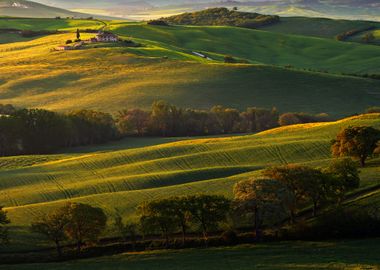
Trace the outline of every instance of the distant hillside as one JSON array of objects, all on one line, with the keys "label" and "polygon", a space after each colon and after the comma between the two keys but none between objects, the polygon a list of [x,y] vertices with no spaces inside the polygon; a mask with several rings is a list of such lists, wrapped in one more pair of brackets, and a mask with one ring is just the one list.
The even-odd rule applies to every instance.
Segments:
[{"label": "distant hillside", "polygon": [[[217,104],[243,109],[249,106],[271,107],[276,106],[281,111],[303,111],[313,113],[326,112],[333,116],[343,116],[363,111],[366,107],[378,105],[380,101],[380,81],[357,77],[343,76],[339,73],[360,73],[379,74],[379,53],[380,47],[341,42],[320,38],[302,37],[234,27],[176,26],[164,27],[152,26],[141,23],[116,23],[108,25],[108,29],[123,38],[131,38],[145,46],[136,48],[128,48],[118,45],[106,48],[87,48],[82,50],[66,52],[50,52],[55,47],[62,44],[67,40],[75,38],[75,33],[70,33],[36,38],[30,41],[0,45],[0,103],[10,103],[21,106],[40,107],[56,110],[65,111],[81,108],[99,109],[113,113],[121,109],[137,107],[148,108],[154,100],[163,99],[182,107],[209,108]],[[31,27],[50,26],[54,29],[87,28],[95,21],[42,19],[27,20],[18,20],[20,25]],[[224,64],[224,57],[228,54],[256,65],[244,64]],[[14,24],[13,20],[1,20],[4,29]],[[206,54],[213,60],[208,60],[193,54],[194,51]],[[301,69],[326,70],[336,74],[327,74]],[[94,34],[82,34],[84,40]]]},{"label": "distant hillside", "polygon": [[[82,13],[74,12],[60,8],[52,7],[41,4],[35,2],[23,0],[0,0],[0,16],[13,17],[22,17],[45,18],[63,17],[64,18],[68,17],[81,18],[86,18],[94,15]],[[99,18],[104,16],[95,16]]]},{"label": "distant hillside", "polygon": [[289,0],[276,0],[274,1],[263,1],[259,3],[255,1],[238,1],[237,2],[232,1],[230,5],[226,3],[226,6],[231,7],[234,5],[238,5],[240,10],[270,14],[274,14],[282,16],[303,16],[314,17],[335,18],[357,20],[375,20],[380,21],[380,8],[379,1],[341,0],[297,0],[293,1]]},{"label": "distant hillside", "polygon": [[254,28],[277,23],[281,20],[278,16],[264,15],[256,13],[242,12],[226,9],[228,8],[213,8],[191,13],[186,13],[161,19],[168,23],[180,25],[208,25],[231,26],[236,26],[250,28]]},{"label": "distant hillside", "polygon": [[72,10],[79,10],[80,12],[93,13],[92,11],[98,11],[95,13],[105,14],[112,16],[121,16],[138,20],[143,19],[147,20],[155,18],[171,16],[185,12],[192,12],[198,10],[215,7],[227,7],[232,8],[236,6],[242,11],[246,11],[284,16],[304,16],[323,17],[353,19],[376,20],[380,20],[380,5],[379,1],[373,0],[369,1],[353,0],[275,0],[268,1],[260,0],[195,0],[191,1],[187,0],[125,0],[121,1],[117,0],[102,1],[96,0],[35,0],[41,3],[61,7]]}]

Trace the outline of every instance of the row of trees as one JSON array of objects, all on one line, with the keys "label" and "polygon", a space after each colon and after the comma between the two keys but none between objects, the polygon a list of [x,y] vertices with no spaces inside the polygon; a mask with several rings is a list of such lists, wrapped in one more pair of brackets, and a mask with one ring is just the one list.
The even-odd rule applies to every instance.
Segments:
[{"label": "row of trees", "polygon": [[352,29],[347,31],[343,33],[341,33],[336,36],[336,40],[341,41],[345,41],[349,39],[349,38],[358,34],[364,32],[370,31],[376,29],[376,27],[374,26],[370,26],[365,28],[359,29]]},{"label": "row of trees", "polygon": [[284,125],[298,124],[302,123],[328,121],[329,117],[325,114],[311,115],[304,113],[288,113],[280,115],[276,108],[271,109],[267,109],[251,107],[242,112],[236,109],[223,107],[219,105],[213,107],[209,110],[199,110],[179,108],[164,101],[153,102],[151,111],[146,111],[139,109],[123,110],[117,113],[116,124],[121,134],[125,135],[150,136],[186,136],[209,135],[236,133],[248,133],[261,131]]},{"label": "row of trees", "polygon": [[0,115],[0,156],[27,154],[35,154],[50,153],[60,148],[65,147],[103,143],[118,137],[118,133],[111,115],[105,113],[88,110],[75,111],[68,114],[62,114],[40,109],[30,109],[12,110],[11,107],[3,106],[2,111],[9,113]]},{"label": "row of trees", "polygon": [[226,214],[230,208],[230,204],[229,200],[222,196],[212,195],[191,195],[193,196],[179,197],[173,197],[165,199],[148,202],[145,202],[138,207],[138,214],[140,218],[140,223],[141,227],[145,233],[155,233],[160,232],[165,239],[166,246],[169,244],[169,235],[179,229],[182,234],[182,240],[184,245],[187,230],[193,226],[198,225],[202,233],[204,239],[207,244],[208,233],[215,230],[220,222],[226,220]]},{"label": "row of trees", "polygon": [[228,219],[237,220],[236,224],[241,225],[246,219],[254,229],[256,238],[260,238],[263,226],[271,226],[282,223],[288,219],[294,224],[297,212],[311,204],[313,215],[317,216],[317,209],[323,205],[341,202],[347,191],[357,188],[360,182],[359,174],[355,163],[348,158],[335,162],[327,168],[322,170],[304,166],[292,165],[269,168],[263,172],[263,178],[245,180],[237,183],[233,190],[234,197],[232,201],[222,196],[212,195],[196,195],[180,197],[173,197],[149,202],[145,202],[138,207],[140,226],[144,232],[152,234],[161,233],[167,246],[171,234],[180,231],[182,235],[182,240],[185,244],[186,231],[191,228],[197,228],[202,232],[203,240],[207,243],[209,233],[218,230],[218,226]]},{"label": "row of trees", "polygon": [[114,119],[111,114],[90,110],[79,110],[65,114],[39,109],[17,109],[10,105],[0,105],[0,156],[24,154],[37,154],[50,153],[60,148],[103,143],[124,136],[191,136],[257,132],[273,128],[282,125],[287,125],[314,122],[328,121],[329,117],[325,114],[311,115],[304,113],[287,113],[280,115],[276,108],[268,109],[251,107],[243,111],[231,108],[226,108],[222,106],[215,106],[209,110],[200,110],[179,108],[164,101],[153,102],[151,111],[146,111],[139,109],[123,110],[118,112]]}]

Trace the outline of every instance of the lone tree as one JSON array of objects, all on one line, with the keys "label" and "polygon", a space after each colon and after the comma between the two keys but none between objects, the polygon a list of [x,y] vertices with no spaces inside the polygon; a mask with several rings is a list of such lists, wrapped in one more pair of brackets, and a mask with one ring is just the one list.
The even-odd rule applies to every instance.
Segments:
[{"label": "lone tree", "polygon": [[203,236],[206,245],[207,247],[208,241],[208,232],[213,229],[217,229],[220,222],[226,220],[227,214],[230,209],[230,201],[226,198],[222,196],[216,195],[193,195],[187,197],[190,212],[194,220],[199,223]]},{"label": "lone tree", "polygon": [[330,165],[326,170],[326,172],[331,174],[340,182],[341,182],[342,187],[346,190],[350,190],[354,189],[359,188],[360,184],[360,180],[359,171],[357,165],[353,160],[349,158],[345,158],[345,159],[333,161]]},{"label": "lone tree", "polygon": [[80,40],[80,35],[81,37],[80,32],[78,28],[76,34],[77,40]]},{"label": "lone tree", "polygon": [[158,230],[161,232],[162,236],[165,240],[166,247],[170,246],[169,245],[169,234],[174,230],[176,226],[175,219],[171,206],[171,201],[167,199],[157,200],[143,203],[138,207],[138,211],[140,216],[140,222],[145,231],[149,231],[153,233]]},{"label": "lone tree", "polygon": [[55,243],[58,256],[62,256],[61,242],[67,239],[65,232],[65,227],[68,223],[68,218],[66,208],[59,208],[52,212],[47,215],[42,216],[32,223],[31,228],[32,231],[45,235],[47,238]]},{"label": "lone tree", "polygon": [[331,182],[330,200],[333,199],[339,203],[342,202],[347,192],[354,189],[359,188],[360,184],[360,179],[358,167],[357,163],[350,158],[343,158],[345,159],[334,160],[327,168],[323,170],[324,173],[330,176]]},{"label": "lone tree", "polygon": [[139,109],[133,109],[131,110],[123,110],[118,112],[117,119],[117,126],[120,133],[124,135],[135,135],[141,136],[145,134],[150,118],[150,113]]},{"label": "lone tree", "polygon": [[73,203],[69,202],[63,207],[62,211],[66,213],[68,221],[65,227],[65,232],[69,239],[74,240],[77,246],[77,251],[80,252],[82,246],[86,241],[95,242],[104,230],[106,226],[107,218],[105,214],[101,208],[97,208],[86,204],[77,203]]},{"label": "lone tree", "polygon": [[380,131],[372,127],[364,126],[358,126],[356,127],[349,127],[344,129],[339,132],[336,139],[332,141],[332,152],[333,156],[338,157],[350,156],[359,160],[362,167],[365,167],[366,159],[371,156],[374,152],[380,139]]},{"label": "lone tree", "polygon": [[8,235],[8,228],[5,227],[5,225],[10,224],[10,221],[7,216],[7,212],[3,210],[3,208],[4,207],[0,206],[0,244],[4,244],[8,243],[9,240]]},{"label": "lone tree", "polygon": [[362,41],[366,43],[371,43],[375,41],[376,39],[375,35],[371,32],[372,33],[368,33],[362,37]]},{"label": "lone tree", "polygon": [[318,169],[312,168],[307,166],[291,165],[281,166],[267,169],[263,174],[266,177],[277,180],[285,184],[294,197],[294,200],[290,202],[291,221],[294,222],[296,212],[299,208],[300,202],[311,202],[313,206],[313,214],[315,217],[317,213],[317,209],[322,203],[335,197],[335,190],[339,187],[339,183],[333,180],[330,174],[327,174]]},{"label": "lone tree", "polygon": [[122,217],[119,212],[117,212],[114,218],[114,225],[117,231],[122,237],[125,242],[127,242],[129,238],[130,242],[131,240],[132,245],[132,249],[135,250],[136,246],[137,237],[138,229],[138,224],[133,222],[124,222]]},{"label": "lone tree", "polygon": [[288,190],[292,195],[293,200],[289,202],[290,220],[291,223],[294,223],[296,213],[299,207],[300,202],[304,201],[304,193],[302,189],[302,182],[304,181],[305,175],[309,168],[305,166],[295,165],[290,164],[290,165],[281,166],[273,167],[267,169],[263,172],[263,176],[269,179],[273,179],[279,181],[287,186]]},{"label": "lone tree", "polygon": [[173,215],[181,230],[182,236],[182,244],[185,245],[186,238],[186,234],[187,230],[190,226],[190,221],[191,223],[192,218],[190,210],[190,205],[189,201],[187,197],[171,197]]},{"label": "lone tree", "polygon": [[318,207],[320,207],[322,203],[324,203],[334,198],[336,198],[336,194],[335,190],[337,185],[332,177],[328,174],[323,173],[321,170],[307,167],[308,169],[304,171],[304,174],[301,182],[300,183],[300,189],[304,196],[306,200],[311,202],[312,206],[313,216],[316,217]]},{"label": "lone tree", "polygon": [[291,204],[294,199],[293,195],[285,184],[279,181],[271,179],[252,179],[239,182],[234,186],[234,196],[238,209],[242,209],[244,213],[248,213],[253,215],[253,223],[256,239],[260,239],[261,235],[261,227],[266,222],[275,222],[282,218],[289,216],[289,209],[288,205]]}]

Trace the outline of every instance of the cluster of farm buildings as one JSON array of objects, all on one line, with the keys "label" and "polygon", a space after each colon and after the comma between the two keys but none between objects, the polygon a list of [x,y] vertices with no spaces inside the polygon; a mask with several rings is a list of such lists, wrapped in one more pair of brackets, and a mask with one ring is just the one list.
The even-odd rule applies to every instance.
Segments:
[{"label": "cluster of farm buildings", "polygon": [[104,42],[117,42],[119,41],[119,37],[116,35],[112,33],[108,32],[99,32],[96,36],[88,40],[81,41],[72,45],[63,45],[56,47],[56,50],[62,51],[67,50],[72,50],[79,49],[85,44],[95,43]]}]

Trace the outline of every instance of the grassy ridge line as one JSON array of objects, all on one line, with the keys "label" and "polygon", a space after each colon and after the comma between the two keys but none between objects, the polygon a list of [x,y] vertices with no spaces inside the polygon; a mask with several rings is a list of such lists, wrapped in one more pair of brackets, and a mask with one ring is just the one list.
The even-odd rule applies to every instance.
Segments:
[{"label": "grassy ridge line", "polygon": [[[303,111],[316,113],[327,112],[334,116],[348,115],[360,111],[371,105],[380,103],[380,81],[290,70],[268,66],[210,64],[207,65],[193,62],[203,59],[180,52],[151,45],[137,49],[112,47],[65,52],[49,52],[53,48],[62,44],[68,39],[76,38],[74,34],[64,34],[39,38],[31,41],[0,45],[0,102],[31,107],[41,107],[54,110],[67,111],[79,108],[97,109],[114,112],[120,109],[133,107],[148,108],[154,100],[163,99],[182,107],[209,108],[217,103],[242,109],[249,106],[276,107],[282,111]],[[182,61],[176,61],[161,59],[167,52],[171,51],[171,56]],[[146,57],[137,57],[131,53],[141,53]],[[83,38],[88,38],[94,35],[83,34]],[[145,56],[157,56],[155,58]]]},{"label": "grassy ridge line", "polygon": [[271,25],[266,26],[260,29],[267,31],[296,35],[311,36],[329,38],[335,38],[339,34],[355,29],[363,29],[367,28],[371,26],[380,27],[380,23],[378,22],[367,21],[349,20],[343,20],[323,18],[295,17],[282,17],[279,23]]},{"label": "grassy ridge line", "polygon": [[[329,150],[329,141],[342,126],[353,125],[370,125],[380,127],[379,114],[375,114],[352,118],[334,123],[324,124],[303,125],[292,127],[292,132],[287,128],[278,129],[273,133],[263,133],[255,135],[216,139],[204,139],[172,143],[156,146],[127,150],[119,150],[102,153],[83,158],[80,163],[70,160],[58,163],[37,165],[30,168],[7,170],[0,177],[3,199],[1,203],[7,206],[51,202],[68,198],[78,200],[93,194],[97,198],[113,196],[127,192],[143,192],[150,194],[152,188],[161,186],[160,190],[170,190],[183,187],[190,192],[192,185],[201,186],[205,190],[209,191],[207,183],[213,182],[216,186],[220,183],[229,183],[235,176],[231,176],[220,182],[219,177],[231,175],[244,175],[246,170],[254,170],[254,166],[258,167],[272,164],[313,162],[322,164],[326,164],[330,155]],[[370,185],[377,181],[378,167],[365,169],[364,174],[365,185]],[[226,190],[221,187],[221,192],[230,192],[230,188]],[[129,191],[137,188],[142,189],[138,191]],[[118,205],[120,198],[112,206]],[[18,207],[10,208],[17,212]]]}]

